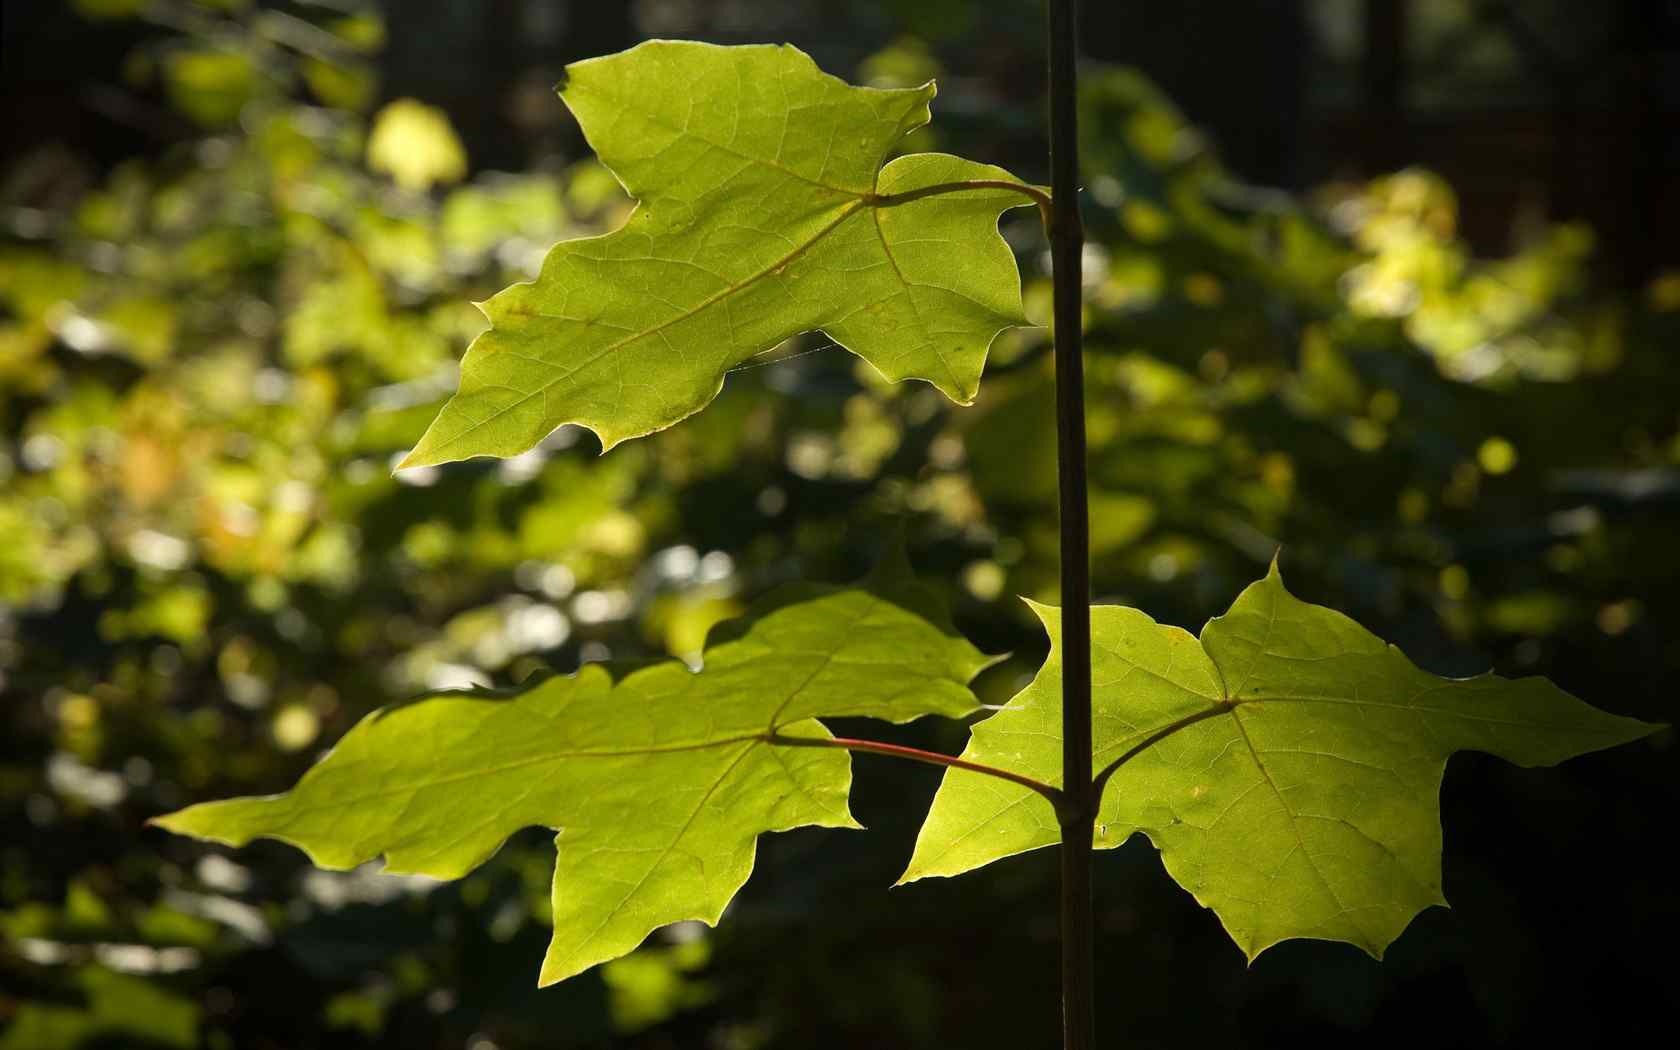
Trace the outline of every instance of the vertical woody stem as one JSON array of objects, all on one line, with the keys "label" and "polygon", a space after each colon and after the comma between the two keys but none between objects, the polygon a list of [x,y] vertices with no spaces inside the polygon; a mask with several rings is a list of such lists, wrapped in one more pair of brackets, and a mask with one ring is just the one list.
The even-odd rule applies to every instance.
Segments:
[{"label": "vertical woody stem", "polygon": [[1064,1050],[1091,1050],[1094,1046],[1094,976],[1091,874],[1095,809],[1092,785],[1092,756],[1089,533],[1083,363],[1081,334],[1083,225],[1079,212],[1077,102],[1077,0],[1047,0],[1052,188],[1051,247],[1054,283],[1054,334],[1061,560],[1064,803],[1061,814],[1061,919]]}]

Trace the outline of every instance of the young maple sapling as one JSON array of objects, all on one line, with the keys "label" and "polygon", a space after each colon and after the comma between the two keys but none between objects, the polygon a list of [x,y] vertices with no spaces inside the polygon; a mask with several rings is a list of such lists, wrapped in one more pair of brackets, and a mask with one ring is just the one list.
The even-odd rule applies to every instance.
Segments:
[{"label": "young maple sapling", "polygon": [[1596,711],[1539,678],[1446,680],[1426,673],[1347,617],[1291,596],[1275,566],[1196,636],[1123,606],[1090,606],[1082,384],[1073,2],[1050,2],[1052,185],[1048,192],[991,165],[938,153],[893,156],[908,133],[928,123],[935,86],[879,90],[842,83],[792,47],[657,41],[569,67],[560,92],[595,150],[640,205],[619,231],[555,245],[534,282],[511,286],[483,305],[492,325],[465,352],[459,387],[403,465],[521,454],[564,423],[589,427],[607,450],[704,410],[734,367],[800,333],[820,331],[892,380],[923,379],[959,405],[975,400],[989,346],[1001,331],[1026,324],[1014,254],[997,232],[1004,211],[1037,206],[1053,256],[1064,607],[1034,606],[1052,646],[1033,683],[975,728],[961,757],[831,734],[822,718],[968,718],[980,709],[967,684],[990,660],[955,631],[939,599],[896,554],[853,588],[792,585],[712,634],[699,673],[673,660],[614,679],[597,666],[527,685],[511,697],[447,692],[368,716],[286,794],[199,804],[156,820],[171,831],[238,846],[262,836],[297,844],[320,866],[342,869],[383,856],[388,870],[459,879],[525,826],[555,829],[554,933],[538,980],[549,985],[635,949],[653,929],[686,919],[715,923],[751,871],[758,835],[803,826],[850,827],[851,750],[947,767],[903,880],[959,874],[1006,856],[1054,844],[1062,849],[1064,1044],[1092,1046],[1091,853],[1145,833],[1171,876],[1214,912],[1249,958],[1289,937],[1347,941],[1378,957],[1420,910],[1441,902],[1439,793],[1447,757],[1468,748],[1534,766],[1635,739],[1656,727]]}]

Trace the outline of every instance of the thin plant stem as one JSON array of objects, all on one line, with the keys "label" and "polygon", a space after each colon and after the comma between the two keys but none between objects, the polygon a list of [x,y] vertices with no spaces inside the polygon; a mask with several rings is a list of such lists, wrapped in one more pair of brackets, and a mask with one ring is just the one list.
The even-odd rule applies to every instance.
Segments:
[{"label": "thin plant stem", "polygon": [[1051,211],[1050,234],[1054,286],[1053,303],[1059,498],[1063,664],[1063,806],[1061,812],[1061,960],[1063,1003],[1063,1043],[1065,1050],[1094,1050],[1094,967],[1091,868],[1096,809],[1092,775],[1092,748],[1089,533],[1082,341],[1082,259],[1084,236],[1079,207],[1079,171],[1077,109],[1078,0],[1046,0],[1050,117]]}]

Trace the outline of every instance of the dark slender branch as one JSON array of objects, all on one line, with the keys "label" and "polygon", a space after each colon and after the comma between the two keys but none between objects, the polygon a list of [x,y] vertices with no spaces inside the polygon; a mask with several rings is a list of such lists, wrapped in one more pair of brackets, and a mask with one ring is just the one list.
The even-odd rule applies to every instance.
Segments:
[{"label": "dark slender branch", "polygon": [[1149,735],[1111,762],[1096,775],[1092,790],[1093,800],[1099,807],[1107,782],[1120,768],[1137,755],[1166,738],[1191,725],[1231,711],[1236,705],[1230,702],[1222,702],[1215,706],[1198,711],[1172,722]]},{"label": "dark slender branch", "polygon": [[878,741],[845,737],[791,737],[772,732],[762,738],[771,744],[781,746],[835,748],[899,758],[937,766],[960,769],[1005,780],[1027,788],[1043,796],[1060,812],[1064,793],[1056,787],[1010,771],[936,752]]},{"label": "dark slender branch", "polygon": [[866,202],[875,207],[890,207],[933,196],[972,190],[992,189],[1016,192],[1028,197],[1037,204],[1047,231],[1052,220],[1052,196],[1037,187],[1022,183],[1000,180],[968,180],[936,184],[895,194],[874,194],[865,198]]},{"label": "dark slender branch", "polygon": [[1047,0],[1052,216],[1049,226],[1054,284],[1054,335],[1060,528],[1063,678],[1063,790],[1066,801],[1061,816],[1061,918],[1064,1050],[1094,1050],[1094,967],[1091,875],[1095,806],[1092,765],[1089,527],[1082,345],[1082,259],[1084,236],[1079,207],[1079,171],[1077,105],[1078,0]]}]

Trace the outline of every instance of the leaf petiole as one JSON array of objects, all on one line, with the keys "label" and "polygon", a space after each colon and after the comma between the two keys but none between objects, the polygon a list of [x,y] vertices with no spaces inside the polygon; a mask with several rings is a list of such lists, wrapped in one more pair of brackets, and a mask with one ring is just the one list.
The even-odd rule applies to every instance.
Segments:
[{"label": "leaf petiole", "polygon": [[1060,812],[1063,806],[1063,792],[1052,785],[1000,768],[972,762],[941,753],[878,741],[844,737],[788,737],[771,730],[761,738],[769,744],[783,746],[836,748],[900,758],[921,763],[965,770],[1006,780],[1027,788],[1043,796]]},{"label": "leaf petiole", "polygon": [[1050,224],[1052,199],[1050,194],[1039,188],[1023,183],[1001,180],[965,180],[937,184],[893,194],[872,194],[863,198],[866,205],[878,208],[887,208],[934,196],[973,190],[995,189],[1018,192],[1033,200],[1039,210],[1044,226],[1048,231]]},{"label": "leaf petiole", "polygon": [[1230,701],[1222,701],[1216,705],[1180,718],[1153,732],[1112,761],[1095,776],[1092,789],[1093,805],[1100,807],[1102,796],[1109,778],[1132,758],[1177,732],[1199,722],[1231,711],[1237,705]]}]

